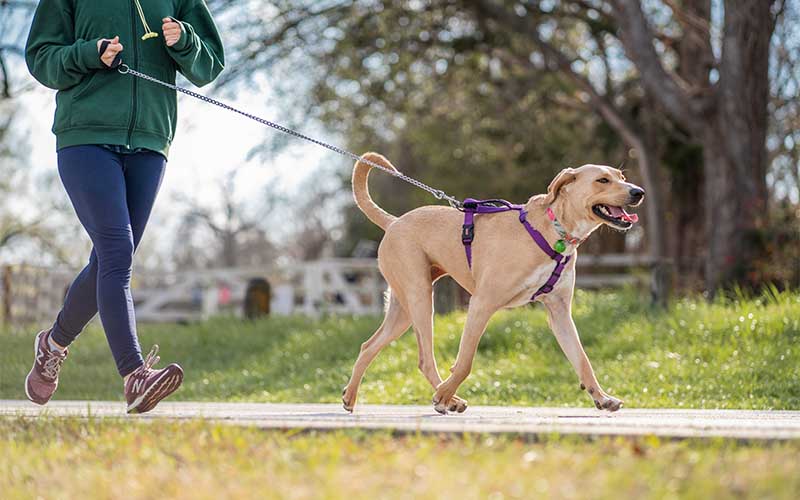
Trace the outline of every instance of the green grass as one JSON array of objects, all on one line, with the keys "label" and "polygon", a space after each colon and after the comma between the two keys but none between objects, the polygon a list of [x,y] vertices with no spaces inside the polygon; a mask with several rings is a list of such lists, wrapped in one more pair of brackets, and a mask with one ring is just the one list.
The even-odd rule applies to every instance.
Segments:
[{"label": "green grass", "polygon": [[[583,342],[603,387],[626,401],[627,408],[656,407],[800,409],[800,293],[770,293],[757,298],[719,300],[709,303],[700,298],[679,300],[667,311],[655,309],[633,291],[576,294],[574,314]],[[327,318],[319,320],[277,317],[256,322],[219,318],[197,325],[145,325],[139,332],[144,349],[158,342],[163,360],[179,362],[187,372],[186,382],[172,399],[289,402],[338,402],[361,343],[376,329],[380,318]],[[458,393],[472,404],[592,405],[547,327],[544,310],[539,306],[498,313],[481,342],[473,372]],[[417,350],[413,334],[407,334],[383,352],[367,372],[360,402],[381,403],[428,404],[433,392],[417,369]],[[121,385],[101,329],[93,325],[76,341],[63,370],[57,399],[121,399]],[[34,330],[0,332],[0,398],[24,398],[23,381],[32,360],[32,341]],[[454,361],[465,314],[455,313],[436,319],[436,354],[443,377]]]},{"label": "green grass", "polygon": [[533,442],[507,436],[394,436],[384,433],[335,432],[331,433],[293,433],[221,426],[202,422],[146,424],[139,422],[26,419],[0,419],[0,491],[6,499],[61,498],[142,498],[286,498],[297,499],[426,498],[493,499],[510,498],[683,498],[696,499],[753,498],[794,499],[800,489],[800,442],[746,444],[729,441],[661,441],[654,437],[637,439],[607,438],[591,440],[550,436]]}]

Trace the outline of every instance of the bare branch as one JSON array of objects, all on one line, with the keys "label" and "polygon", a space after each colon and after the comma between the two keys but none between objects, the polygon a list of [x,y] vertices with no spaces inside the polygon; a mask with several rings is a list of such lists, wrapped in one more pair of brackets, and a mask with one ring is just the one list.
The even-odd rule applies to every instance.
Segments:
[{"label": "bare branch", "polygon": [[626,54],[636,66],[641,76],[642,82],[650,95],[654,96],[672,117],[688,128],[693,128],[696,114],[692,107],[687,86],[674,75],[666,70],[653,44],[654,35],[644,14],[638,0],[612,0],[614,14],[620,27],[619,38],[625,48]]},{"label": "bare branch", "polygon": [[673,14],[678,21],[685,29],[694,30],[703,33],[707,36],[710,36],[710,26],[707,20],[688,12],[680,7],[675,0],[662,0],[664,4],[672,10]]},{"label": "bare branch", "polygon": [[[641,138],[619,113],[607,98],[599,93],[585,76],[573,71],[573,61],[560,51],[540,37],[536,26],[531,23],[529,18],[519,16],[502,7],[499,7],[490,0],[482,0],[477,2],[482,10],[496,19],[500,20],[515,31],[526,36],[534,42],[548,61],[556,65],[561,72],[571,80],[589,96],[590,103],[600,116],[607,121],[609,125],[617,131],[628,145],[638,149],[643,148],[643,142]],[[524,60],[528,65],[535,69],[529,60]]]}]

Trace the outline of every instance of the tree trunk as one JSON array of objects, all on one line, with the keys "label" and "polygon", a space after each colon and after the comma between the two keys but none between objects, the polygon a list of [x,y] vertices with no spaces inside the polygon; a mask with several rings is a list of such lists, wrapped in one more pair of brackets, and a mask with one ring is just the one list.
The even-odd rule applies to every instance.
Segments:
[{"label": "tree trunk", "polygon": [[[747,268],[759,252],[758,231],[766,223],[766,155],[767,105],[769,93],[769,46],[774,27],[773,0],[729,0],[725,1],[721,57],[717,65],[718,81],[713,83],[706,60],[714,62],[710,51],[709,2],[704,0],[669,2],[690,38],[679,53],[678,67],[683,78],[675,79],[653,45],[654,34],[638,0],[612,0],[614,15],[620,26],[620,38],[628,55],[639,71],[645,88],[675,120],[688,130],[703,147],[706,239],[704,248],[706,288],[712,293],[720,287],[738,282],[748,285]],[[685,63],[691,67],[681,69]]]},{"label": "tree trunk", "polygon": [[719,85],[714,116],[707,117],[701,139],[704,150],[704,161],[707,234],[706,287],[711,291],[734,282],[749,284],[747,275],[748,267],[759,251],[758,233],[767,222],[767,191],[766,180],[767,154],[765,145],[767,129],[767,104],[769,96],[768,66],[770,41],[774,26],[774,19],[769,7],[770,2],[739,0],[732,0],[725,3],[725,17]]},{"label": "tree trunk", "polygon": [[222,235],[222,265],[227,268],[233,268],[237,267],[238,261],[238,246],[236,240],[236,234],[233,232],[227,232]]},{"label": "tree trunk", "polygon": [[645,205],[646,225],[646,233],[649,244],[650,254],[656,261],[653,269],[651,285],[651,296],[652,302],[666,308],[672,283],[672,273],[664,237],[665,233],[665,213],[662,194],[662,188],[660,172],[658,161],[653,149],[646,142],[641,141],[641,149],[637,151],[637,156],[648,198]]},{"label": "tree trunk", "polygon": [[[670,155],[675,163],[672,167],[676,169],[672,179],[670,208],[672,227],[671,257],[675,263],[680,281],[679,286],[694,288],[703,285],[705,254],[697,254],[705,248],[706,230],[702,216],[705,204],[704,176],[702,155],[696,139],[680,137],[682,133],[678,130],[665,146],[672,150],[664,152]],[[711,23],[711,0],[683,0],[680,4],[683,8],[675,14],[683,30],[683,36],[678,39],[676,48],[679,58],[675,73],[696,92],[707,92],[709,73],[715,65],[709,30]]]}]

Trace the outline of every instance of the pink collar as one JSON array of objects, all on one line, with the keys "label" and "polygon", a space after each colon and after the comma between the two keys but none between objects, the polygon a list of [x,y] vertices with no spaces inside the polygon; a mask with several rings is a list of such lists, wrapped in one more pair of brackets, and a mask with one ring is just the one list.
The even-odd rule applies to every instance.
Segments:
[{"label": "pink collar", "polygon": [[[551,207],[547,207],[546,212],[548,217],[552,223],[556,231],[562,239],[564,241],[574,246],[578,246],[583,240],[572,235],[566,230],[558,220],[555,215]],[[558,245],[558,242],[555,244]]]}]

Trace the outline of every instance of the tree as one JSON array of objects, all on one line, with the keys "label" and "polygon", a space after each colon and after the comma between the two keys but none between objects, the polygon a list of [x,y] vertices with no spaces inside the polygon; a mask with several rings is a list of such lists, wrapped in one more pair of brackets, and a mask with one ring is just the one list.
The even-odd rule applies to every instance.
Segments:
[{"label": "tree", "polygon": [[[48,263],[56,262],[80,267],[84,259],[83,252],[75,252],[82,230],[72,214],[72,209],[60,186],[57,174],[34,175],[29,164],[30,145],[19,97],[38,85],[29,76],[22,56],[30,18],[36,5],[32,0],[0,1],[0,258],[17,260],[22,256],[27,262]],[[87,246],[79,243],[82,251]]]},{"label": "tree", "polygon": [[[712,45],[712,10],[710,0],[664,1],[673,14],[666,23],[676,35],[656,32],[638,0],[612,0],[608,2],[592,1],[559,2],[570,12],[587,15],[582,20],[586,30],[603,19],[614,24],[628,60],[633,64],[648,95],[702,147],[704,197],[705,247],[697,249],[705,253],[705,281],[707,290],[715,291],[719,286],[744,281],[751,264],[759,254],[758,233],[766,225],[767,207],[766,168],[767,103],[769,92],[768,60],[771,35],[783,5],[781,1],[733,0],[724,2],[724,16],[721,27],[720,55],[716,58]],[[475,3],[482,12],[504,20],[507,26],[538,41],[541,49],[561,63],[561,68],[572,75],[573,59],[541,38],[543,23],[553,18],[535,2],[502,2],[483,0]],[[618,130],[630,145],[638,142],[617,125]],[[656,172],[640,163],[645,177]],[[601,109],[610,125],[615,118]],[[648,149],[639,144],[640,152]],[[591,95],[591,85],[585,85]]]},{"label": "tree", "polygon": [[13,77],[17,67],[17,62],[21,61],[24,48],[24,44],[29,24],[26,20],[30,19],[36,6],[36,2],[27,0],[3,0],[0,4],[0,101],[12,98],[14,84],[22,79]]},{"label": "tree", "polygon": [[[463,62],[475,58],[487,61],[487,72],[473,70],[473,81],[463,77],[460,88],[489,89],[493,92],[469,103],[503,103],[494,91],[527,85],[531,89],[542,89],[566,109],[590,109],[634,152],[649,197],[646,206],[648,237],[654,255],[664,255],[669,249],[664,237],[668,210],[676,210],[689,227],[670,223],[678,240],[696,227],[703,233],[690,248],[676,251],[703,258],[705,285],[709,291],[735,282],[747,283],[748,268],[761,251],[758,238],[767,220],[766,147],[770,39],[784,5],[782,1],[728,0],[719,6],[720,21],[716,21],[710,0],[668,0],[646,3],[647,12],[637,0],[555,0],[551,2],[488,0],[425,2],[382,1],[366,2],[334,1],[312,2],[278,1],[267,32],[243,17],[242,70],[311,62],[305,77],[316,82],[314,99],[327,123],[340,123],[349,138],[375,134],[411,155],[418,149],[416,140],[402,142],[433,107],[430,99],[419,99],[418,95],[439,96],[455,117],[465,104],[448,98]],[[375,116],[379,112],[392,117],[399,111],[416,121],[396,128],[384,118],[364,124],[364,116]],[[525,123],[500,128],[497,138],[525,127]],[[557,78],[557,86],[540,87],[547,74]],[[445,186],[454,172],[443,167]],[[407,113],[410,103],[423,113]]]},{"label": "tree", "polygon": [[264,197],[266,206],[253,210],[252,206],[239,200],[236,194],[236,169],[224,177],[219,183],[219,197],[215,203],[180,195],[178,201],[186,207],[176,234],[175,250],[175,264],[181,268],[261,266],[267,266],[275,260],[276,248],[263,228],[265,215],[271,211],[271,206],[278,201],[273,192]]},{"label": "tree", "polygon": [[[0,25],[0,116],[2,120],[0,124],[0,191],[5,205],[5,199],[12,194],[19,183],[16,170],[12,168],[12,163],[18,159],[17,153],[11,146],[12,120],[16,114],[16,106],[11,100],[11,74],[12,66],[8,58],[22,53],[22,46],[19,35],[20,30],[9,27],[9,22],[19,18],[24,9],[34,7],[21,2],[3,2],[0,6],[0,10],[3,14],[3,19]],[[29,233],[30,224],[38,225],[38,221],[34,220],[25,221],[20,219],[17,214],[12,214],[7,206],[2,206],[0,212],[0,250]]]},{"label": "tree", "polygon": [[672,118],[682,125],[703,148],[703,165],[706,237],[706,285],[709,290],[743,279],[751,262],[760,255],[756,235],[767,223],[766,153],[767,109],[769,94],[769,47],[776,20],[783,7],[782,1],[744,0],[725,1],[719,57],[714,54],[712,43],[712,12],[710,0],[686,0],[682,3],[667,1],[686,37],[697,41],[686,50],[676,54],[678,67],[687,66],[682,78],[666,67],[667,54],[659,54],[654,44],[656,36],[638,1],[632,0],[613,0],[610,11],[620,28],[620,37],[628,57],[636,66],[644,86]]},{"label": "tree", "polygon": [[800,203],[800,101],[797,97],[800,93],[800,27],[800,4],[787,5],[777,27],[773,40],[772,64],[774,68],[774,75],[771,82],[771,90],[769,112],[771,118],[768,140],[768,150],[772,189],[776,194],[775,199],[788,201],[796,204]]},{"label": "tree", "polygon": [[[236,31],[247,35],[239,45],[233,47],[229,83],[268,71],[278,87],[284,84],[307,91],[311,98],[307,103],[291,99],[300,93],[280,92],[289,99],[284,108],[305,110],[303,129],[308,129],[308,116],[318,118],[327,128],[342,135],[351,151],[381,150],[406,173],[454,194],[523,200],[538,190],[543,190],[557,170],[585,160],[587,153],[594,157],[620,157],[619,143],[602,122],[589,115],[583,103],[574,103],[566,110],[561,97],[572,92],[568,83],[532,71],[524,57],[486,52],[481,33],[471,28],[458,34],[447,27],[447,16],[459,16],[455,6],[418,9],[410,15],[405,2],[393,2],[391,7],[379,3],[307,2],[279,2],[275,21],[262,24],[254,13],[238,12]],[[384,175],[371,178],[373,194],[388,210],[401,213],[431,201],[428,195]],[[357,216],[347,216],[347,230],[351,244],[364,237],[377,238],[378,231]],[[350,183],[347,171],[342,183]],[[575,130],[593,131],[576,135]]]},{"label": "tree", "polygon": [[[30,145],[26,139],[27,131],[19,125],[18,104],[12,99],[0,101],[0,260],[17,260],[21,257],[29,263],[59,263],[77,267],[83,263],[86,246],[80,238],[83,231],[73,214],[73,210],[61,188],[57,173],[53,172],[38,175],[33,173],[28,162]],[[82,252],[74,252],[78,247]]]}]

